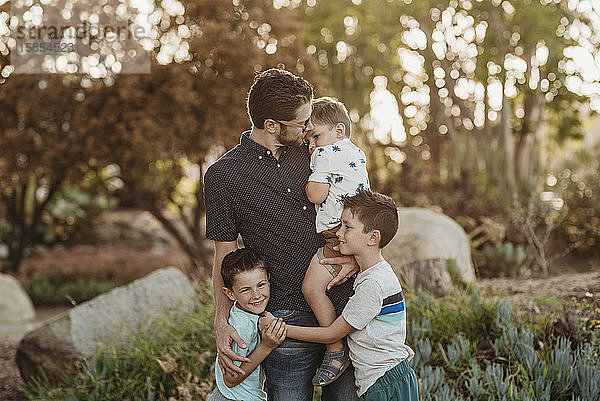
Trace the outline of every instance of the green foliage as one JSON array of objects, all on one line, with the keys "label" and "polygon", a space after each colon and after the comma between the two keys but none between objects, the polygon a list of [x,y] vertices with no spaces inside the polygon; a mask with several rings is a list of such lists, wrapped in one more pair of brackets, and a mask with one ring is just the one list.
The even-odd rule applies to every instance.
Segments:
[{"label": "green foliage", "polygon": [[477,264],[480,277],[516,276],[521,271],[529,266],[530,262],[530,258],[522,245],[515,245],[509,241],[504,243],[485,244],[482,249],[474,251],[474,258]]},{"label": "green foliage", "polygon": [[491,303],[476,292],[468,296],[456,296],[452,299],[437,299],[424,295],[406,301],[409,306],[408,338],[416,353],[412,363],[421,381],[420,396],[422,400],[442,400],[523,401],[600,400],[600,347],[595,343],[582,343],[574,344],[563,336],[550,343],[552,326],[547,323],[547,316],[525,320],[516,316],[506,302]]},{"label": "green foliage", "polygon": [[66,185],[49,204],[47,210],[42,216],[42,220],[38,229],[38,234],[43,242],[49,244],[59,241],[65,241],[74,233],[76,229],[104,211],[114,208],[117,203],[116,198],[110,196],[104,193],[94,194],[84,188],[71,185]]},{"label": "green foliage", "polygon": [[[573,342],[561,336],[550,342],[552,326],[534,319],[524,320],[515,314],[507,303],[494,301],[475,291],[436,299],[426,294],[407,298],[408,313],[407,334],[408,343],[415,351],[415,356],[411,362],[420,380],[420,398],[425,401],[545,401],[600,400],[600,347],[598,343]],[[64,381],[58,388],[46,382],[40,381],[26,390],[32,400],[203,400],[214,385],[211,364],[214,360],[215,350],[212,323],[214,316],[210,290],[205,286],[199,289],[199,312],[191,315],[181,322],[162,322],[154,330],[165,334],[161,336],[150,335],[134,338],[128,346],[107,348],[98,355],[94,362],[64,377]]]},{"label": "green foliage", "polygon": [[580,254],[599,256],[600,232],[600,159],[598,155],[600,151],[600,144],[590,149],[582,149],[553,169],[552,176],[556,181],[555,185],[546,185],[545,190],[554,193],[555,197],[563,200],[566,210],[566,216],[557,229],[557,239],[564,243],[574,246]]},{"label": "green foliage", "polygon": [[110,290],[123,283],[118,281],[113,277],[107,274],[101,275],[96,274],[94,275],[78,273],[64,273],[57,270],[49,273],[37,273],[28,278],[19,279],[35,306],[71,305],[73,303],[81,303]]},{"label": "green foliage", "polygon": [[58,387],[44,380],[40,380],[26,389],[27,396],[34,400],[100,401],[107,400],[165,401],[171,397],[177,400],[192,400],[205,399],[206,395],[214,385],[212,375],[215,352],[213,329],[214,308],[210,302],[212,292],[207,285],[201,285],[198,291],[199,301],[197,311],[176,322],[170,321],[156,322],[148,333],[132,339],[130,344],[119,346],[108,346],[99,352],[95,360],[76,371],[66,373]]}]

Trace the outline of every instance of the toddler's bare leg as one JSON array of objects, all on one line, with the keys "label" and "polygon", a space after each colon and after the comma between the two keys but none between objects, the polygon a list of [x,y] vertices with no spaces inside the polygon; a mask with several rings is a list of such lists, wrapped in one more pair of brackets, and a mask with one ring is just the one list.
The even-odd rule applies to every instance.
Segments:
[{"label": "toddler's bare leg", "polygon": [[[302,287],[304,296],[316,317],[320,325],[326,327],[332,324],[336,318],[335,308],[326,293],[327,286],[333,277],[326,267],[320,264],[317,255],[314,255],[312,259],[304,279]],[[339,351],[343,350],[344,346],[342,341],[327,345],[327,351]],[[335,359],[333,362],[336,363]]]}]

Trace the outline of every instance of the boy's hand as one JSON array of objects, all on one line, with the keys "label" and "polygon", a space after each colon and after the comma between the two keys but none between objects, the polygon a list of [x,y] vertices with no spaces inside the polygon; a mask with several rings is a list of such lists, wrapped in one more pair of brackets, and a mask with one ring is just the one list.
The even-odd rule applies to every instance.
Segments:
[{"label": "boy's hand", "polygon": [[233,360],[243,362],[248,362],[251,360],[234,353],[231,347],[234,341],[242,348],[248,347],[238,334],[236,330],[229,324],[226,324],[218,328],[215,328],[215,334],[218,356],[219,367],[224,375],[226,370],[231,373],[233,377],[237,378],[239,373],[243,375],[245,372],[239,367],[233,363]]},{"label": "boy's hand", "polygon": [[271,350],[276,348],[278,346],[285,340],[287,333],[286,325],[281,318],[271,320],[268,325],[261,330],[261,343]]},{"label": "boy's hand", "polygon": [[262,334],[263,331],[268,325],[272,320],[277,319],[269,312],[265,311],[261,317],[259,318],[258,325],[259,330]]},{"label": "boy's hand", "polygon": [[339,265],[343,266],[337,276],[332,279],[327,286],[327,290],[331,289],[334,286],[341,284],[345,282],[354,275],[359,272],[360,269],[354,257],[355,256],[340,256],[342,257],[326,258],[319,261],[323,265]]}]

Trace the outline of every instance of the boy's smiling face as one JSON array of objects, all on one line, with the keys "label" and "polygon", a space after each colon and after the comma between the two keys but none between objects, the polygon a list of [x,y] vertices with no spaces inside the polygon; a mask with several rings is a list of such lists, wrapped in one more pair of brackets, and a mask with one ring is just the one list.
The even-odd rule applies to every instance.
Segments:
[{"label": "boy's smiling face", "polygon": [[265,311],[270,295],[270,288],[269,279],[266,271],[260,267],[252,270],[237,273],[234,277],[231,290],[223,286],[223,292],[233,301],[237,301],[238,307],[246,312],[259,315]]},{"label": "boy's smiling face", "polygon": [[363,233],[364,225],[356,216],[354,216],[350,209],[346,208],[342,211],[341,220],[341,225],[336,234],[340,243],[339,246],[339,251],[344,255],[361,255],[369,246],[378,245],[373,243],[372,232]]},{"label": "boy's smiling face", "polygon": [[312,154],[315,149],[322,146],[330,145],[343,138],[345,134],[345,128],[344,124],[340,123],[333,127],[331,127],[327,124],[322,124],[313,122],[313,128],[306,131],[305,141],[307,141],[309,148],[309,152]]}]

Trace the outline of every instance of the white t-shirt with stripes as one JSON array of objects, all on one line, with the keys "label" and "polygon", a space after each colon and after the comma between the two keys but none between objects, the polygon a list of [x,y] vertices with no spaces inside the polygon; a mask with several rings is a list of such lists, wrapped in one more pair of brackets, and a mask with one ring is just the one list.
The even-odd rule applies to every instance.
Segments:
[{"label": "white t-shirt with stripes", "polygon": [[343,317],[356,331],[348,335],[348,343],[351,360],[355,369],[355,377],[359,396],[363,395],[378,379],[395,366],[406,359],[412,359],[414,352],[405,342],[406,336],[406,314],[404,297],[399,281],[388,262],[384,260],[360,273],[354,283],[355,294],[351,297],[342,313]]}]

